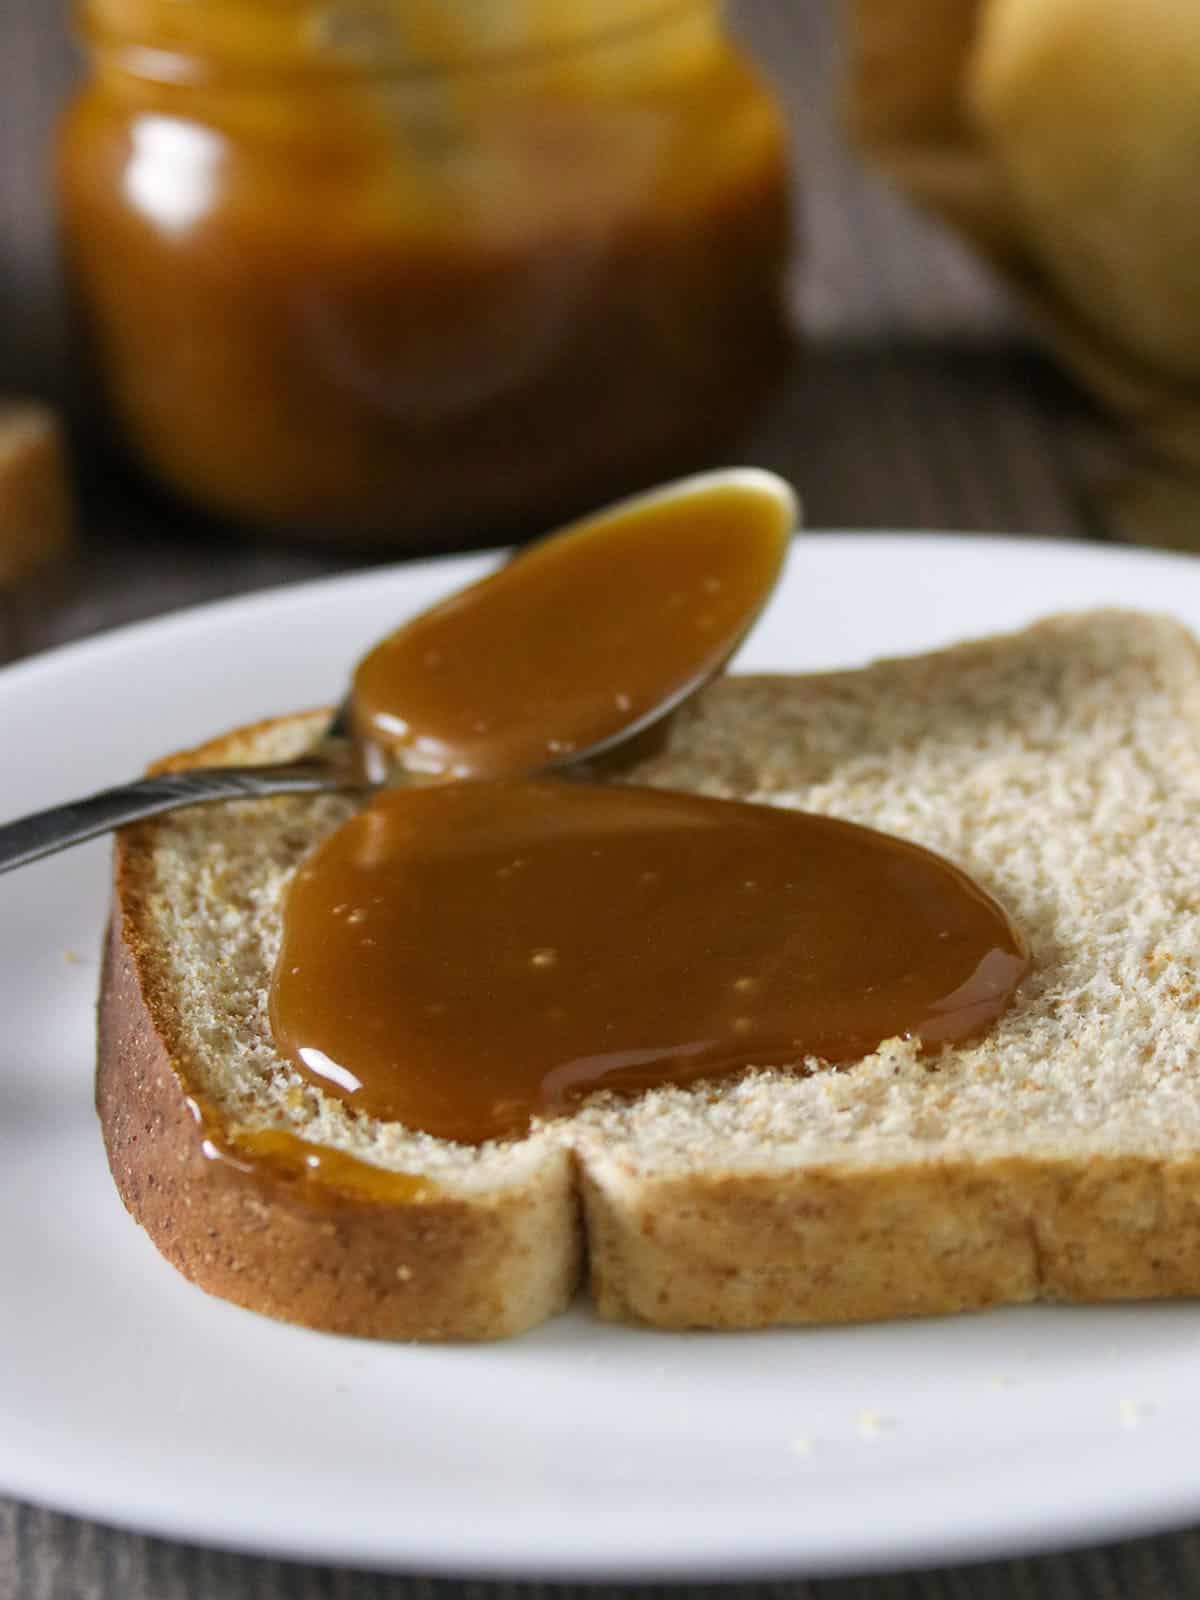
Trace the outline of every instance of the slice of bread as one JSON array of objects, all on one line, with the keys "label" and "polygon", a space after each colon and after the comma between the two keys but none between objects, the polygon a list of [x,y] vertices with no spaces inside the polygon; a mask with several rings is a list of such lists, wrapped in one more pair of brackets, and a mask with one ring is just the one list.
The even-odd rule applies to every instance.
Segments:
[{"label": "slice of bread", "polygon": [[[1052,619],[1023,632],[855,671],[808,677],[732,677],[716,682],[674,721],[666,748],[634,770],[636,781],[831,813],[911,838],[957,861],[1004,903],[1030,940],[1034,964],[1011,1009],[984,1039],[924,1056],[894,1040],[849,1070],[801,1076],[766,1070],[710,1087],[596,1101],[518,1141],[470,1149],[359,1117],[302,1081],[273,1050],[265,1007],[284,890],[297,860],[350,810],[347,800],[291,798],[193,809],[128,830],[116,848],[115,908],[101,999],[98,1105],[112,1169],[125,1204],[173,1264],[202,1287],[256,1310],[316,1327],[391,1338],[491,1338],[528,1328],[568,1302],[586,1260],[599,1313],[665,1327],[744,1327],[945,1312],[1006,1302],[1178,1295],[1200,1292],[1200,652],[1187,630],[1167,619],[1106,612]],[[276,761],[302,751],[323,723],[309,714],[241,731],[170,763]],[[238,1153],[281,1129],[305,1141],[302,1159],[261,1165]]]}]

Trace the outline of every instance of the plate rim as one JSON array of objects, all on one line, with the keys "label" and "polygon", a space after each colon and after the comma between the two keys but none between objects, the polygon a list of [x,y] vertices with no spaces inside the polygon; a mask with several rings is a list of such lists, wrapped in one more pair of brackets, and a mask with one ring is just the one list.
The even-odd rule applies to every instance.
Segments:
[{"label": "plate rim", "polygon": [[[157,634],[181,628],[191,631],[218,614],[234,616],[284,598],[310,599],[317,591],[366,588],[379,582],[390,583],[415,574],[478,566],[481,572],[512,554],[516,546],[495,546],[482,549],[404,558],[377,566],[271,584],[237,594],[185,604],[153,616],[102,627],[79,638],[59,642],[0,665],[0,688],[96,652],[105,652],[130,642],[152,641]],[[1190,553],[1119,544],[1109,539],[1075,539],[1032,534],[982,533],[944,529],[900,529],[800,526],[794,534],[789,552],[789,563],[798,548],[811,544],[836,546],[849,539],[861,546],[910,543],[937,544],[969,551],[993,549],[1059,557],[1184,568],[1197,561]]]},{"label": "plate rim", "polygon": [[[1200,1486],[1168,1495],[1148,1483],[1122,1514],[1082,1511],[1035,1529],[1022,1517],[1021,1530],[977,1529],[934,1540],[928,1533],[898,1540],[894,1530],[854,1548],[810,1558],[785,1548],[795,1542],[782,1537],[777,1548],[752,1552],[730,1546],[723,1557],[666,1551],[628,1561],[582,1554],[577,1559],[514,1557],[456,1559],[444,1546],[422,1549],[413,1536],[388,1551],[339,1546],[326,1528],[309,1538],[285,1537],[209,1517],[205,1529],[183,1518],[122,1512],[103,1492],[66,1494],[54,1487],[55,1473],[47,1472],[18,1484],[3,1477],[4,1492],[81,1516],[173,1540],[238,1549],[261,1556],[392,1572],[409,1569],[432,1575],[544,1581],[643,1582],[841,1576],[1000,1559],[1061,1547],[1064,1543],[1105,1542],[1174,1526],[1200,1515]],[[60,672],[82,671],[98,656],[115,656],[128,647],[152,646],[180,631],[201,631],[218,615],[236,621],[288,600],[306,601],[320,596],[463,570],[485,570],[506,552],[493,549],[440,555],[271,586],[240,595],[193,604],[140,622],[115,626],[9,664],[0,673],[0,701]],[[1021,535],[959,533],[954,531],[814,529],[799,532],[794,549],[813,542],[841,546],[850,539],[865,553],[871,547],[937,544],[984,557],[991,551],[1061,560],[1186,569],[1193,582],[1200,571],[1191,555],[1111,544]]]}]

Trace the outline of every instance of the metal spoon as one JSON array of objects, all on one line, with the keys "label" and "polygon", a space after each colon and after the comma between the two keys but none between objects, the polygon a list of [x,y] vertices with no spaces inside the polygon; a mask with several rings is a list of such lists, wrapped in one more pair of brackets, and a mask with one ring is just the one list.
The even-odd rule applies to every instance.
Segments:
[{"label": "metal spoon", "polygon": [[[368,790],[406,779],[402,750],[391,763],[381,760],[377,746],[362,748],[352,732],[351,695],[346,695],[314,749],[301,759],[275,765],[199,768],[140,779],[0,825],[0,874],[130,823],[195,804],[278,795]],[[798,517],[795,495],[783,480],[759,469],[729,469],[693,476],[626,501],[597,516],[549,537],[556,539],[585,527],[593,532],[657,503],[703,494],[727,485],[752,490],[774,500],[785,540]],[[538,771],[582,767],[657,724],[719,672],[758,615],[770,594],[769,586],[757,598],[723,654],[647,710],[620,722],[613,731],[585,746],[539,762]]]}]

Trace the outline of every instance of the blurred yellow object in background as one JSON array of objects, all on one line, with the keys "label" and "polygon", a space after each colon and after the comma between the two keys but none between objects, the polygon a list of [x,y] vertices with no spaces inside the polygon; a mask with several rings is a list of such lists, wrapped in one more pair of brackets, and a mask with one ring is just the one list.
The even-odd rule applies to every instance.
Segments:
[{"label": "blurred yellow object in background", "polygon": [[1105,405],[1133,426],[1139,444],[1150,448],[1131,481],[1116,486],[1105,509],[1125,533],[1143,540],[1200,547],[1200,262],[1200,4],[1195,0],[850,0],[851,38],[850,117],[862,145],[918,200],[953,224],[1016,287],[1053,347]]},{"label": "blurred yellow object in background", "polygon": [[1046,272],[1104,336],[1128,348],[1130,355],[1177,378],[1200,381],[1200,4],[1195,0],[987,0],[968,86],[978,120],[1000,165],[1028,247]]}]

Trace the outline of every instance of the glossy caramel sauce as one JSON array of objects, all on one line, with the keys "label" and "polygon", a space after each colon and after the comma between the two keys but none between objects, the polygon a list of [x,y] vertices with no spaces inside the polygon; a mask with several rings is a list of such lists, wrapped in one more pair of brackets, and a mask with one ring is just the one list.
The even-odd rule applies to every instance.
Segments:
[{"label": "glossy caramel sauce", "polygon": [[1025,945],[999,905],[958,868],[914,844],[831,818],[637,787],[592,785],[544,778],[423,786],[382,793],[323,843],[299,870],[289,892],[270,1006],[275,1040],[307,1079],[366,1114],[471,1143],[524,1132],[533,1118],[564,1113],[597,1089],[624,1093],[727,1076],[750,1068],[852,1063],[894,1035],[934,1045],[979,1035],[1003,1012],[1029,964]]},{"label": "glossy caramel sauce", "polygon": [[385,1202],[411,1202],[432,1197],[437,1190],[432,1180],[367,1164],[344,1152],[310,1143],[285,1130],[264,1129],[240,1132],[227,1152],[233,1159],[244,1158],[257,1168],[267,1165],[279,1176],[341,1194],[353,1200],[377,1200]]},{"label": "glossy caramel sauce", "polygon": [[304,1191],[305,1204],[374,1201],[389,1205],[400,1201],[414,1203],[435,1198],[439,1190],[432,1179],[374,1165],[341,1151],[312,1143],[285,1129],[228,1129],[224,1119],[203,1096],[189,1092],[185,1102],[201,1133],[200,1150],[206,1160],[227,1165],[248,1174],[268,1172],[275,1178]]},{"label": "glossy caramel sauce", "polygon": [[761,609],[779,574],[794,521],[794,507],[782,487],[750,471],[697,480],[589,519],[532,547],[497,572],[424,613],[382,642],[359,665],[352,684],[355,733],[367,745],[393,752],[409,770],[454,777],[505,776],[553,766],[639,725],[682,697],[697,679],[724,663]]}]

